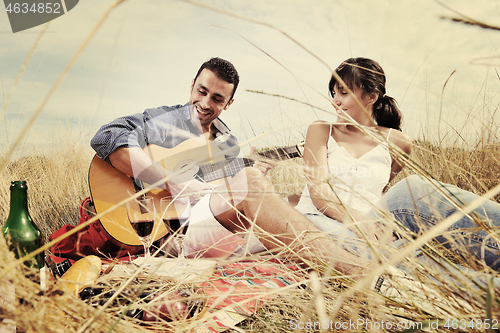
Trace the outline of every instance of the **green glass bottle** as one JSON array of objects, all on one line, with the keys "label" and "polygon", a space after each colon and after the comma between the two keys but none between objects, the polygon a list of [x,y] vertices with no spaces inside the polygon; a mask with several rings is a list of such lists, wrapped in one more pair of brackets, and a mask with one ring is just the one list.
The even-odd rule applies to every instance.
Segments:
[{"label": "green glass bottle", "polygon": [[[11,196],[10,212],[7,220],[2,229],[2,234],[7,242],[9,249],[15,253],[16,258],[20,258],[40,248],[43,244],[43,238],[39,229],[30,217],[28,210],[28,202],[26,181],[13,181],[10,186]],[[43,253],[39,253],[28,261],[24,261],[26,266],[34,268],[41,268],[44,266],[43,257]]]}]

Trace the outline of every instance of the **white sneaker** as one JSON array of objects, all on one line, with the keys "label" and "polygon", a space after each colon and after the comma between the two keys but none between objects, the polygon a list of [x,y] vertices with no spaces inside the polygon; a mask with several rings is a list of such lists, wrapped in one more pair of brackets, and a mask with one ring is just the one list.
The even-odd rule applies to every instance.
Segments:
[{"label": "white sneaker", "polygon": [[412,277],[404,271],[392,266],[386,268],[387,273],[373,280],[371,289],[376,291],[392,301],[400,304],[411,305],[418,308],[427,313],[437,316],[449,315],[456,312],[457,305],[460,309],[464,307],[470,308],[469,304],[462,300],[458,300],[454,298],[444,296],[435,289],[425,285],[420,281]]}]

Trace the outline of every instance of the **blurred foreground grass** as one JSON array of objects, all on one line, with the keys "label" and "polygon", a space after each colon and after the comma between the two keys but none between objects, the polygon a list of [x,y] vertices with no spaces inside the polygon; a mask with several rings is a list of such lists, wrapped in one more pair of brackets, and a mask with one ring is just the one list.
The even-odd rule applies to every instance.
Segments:
[{"label": "blurred foreground grass", "polygon": [[[485,331],[484,323],[497,320],[500,312],[500,285],[478,288],[477,281],[485,281],[497,274],[486,267],[477,267],[472,275],[459,275],[453,270],[438,270],[417,264],[411,256],[402,262],[426,288],[419,291],[405,291],[403,298],[389,299],[366,289],[367,286],[347,282],[340,277],[326,275],[318,279],[305,271],[298,275],[301,279],[295,288],[276,291],[272,293],[265,291],[266,301],[257,313],[228,331],[239,332],[283,332],[296,331],[319,332],[326,327],[332,331],[364,331],[401,332],[426,323],[432,326],[433,320],[442,320],[440,331],[455,331],[450,322],[447,329],[445,319],[467,319],[468,325],[464,331]],[[87,175],[92,153],[88,147],[70,147],[44,156],[33,154],[10,163],[0,176],[0,219],[3,223],[8,215],[9,203],[9,185],[12,180],[24,179],[28,181],[30,212],[33,218],[43,231],[45,237],[64,224],[77,224],[79,202],[89,194]],[[59,296],[40,297],[38,286],[25,277],[28,271],[21,265],[11,266],[13,262],[4,245],[0,244],[0,260],[2,288],[12,282],[16,287],[17,299],[13,307],[2,305],[0,318],[15,318],[21,331],[36,332],[76,332],[96,314],[97,310],[80,301]],[[500,175],[499,144],[491,144],[471,151],[457,148],[440,148],[428,142],[416,142],[412,155],[415,162],[436,178],[479,194],[498,184]],[[301,173],[301,159],[279,163],[269,175],[277,190],[284,196],[301,193],[304,183]],[[120,321],[106,311],[87,332],[134,332],[145,331],[143,327],[126,317]],[[467,266],[467,259],[457,257],[430,244],[424,248],[429,251],[429,258],[444,256],[454,263],[461,263]],[[184,332],[188,327],[186,323],[175,323],[164,326],[166,331]],[[426,301],[437,304],[435,309],[426,307]],[[421,171],[406,169],[406,175]],[[447,300],[441,303],[440,298]]]}]

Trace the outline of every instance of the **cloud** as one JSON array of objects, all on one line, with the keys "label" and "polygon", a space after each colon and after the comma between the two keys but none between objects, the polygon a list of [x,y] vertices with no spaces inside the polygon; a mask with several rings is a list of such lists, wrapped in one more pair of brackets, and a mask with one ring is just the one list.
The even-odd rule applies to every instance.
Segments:
[{"label": "cloud", "polygon": [[[330,73],[327,66],[276,30],[180,1],[141,0],[125,2],[116,8],[68,74],[64,82],[42,113],[49,119],[77,117],[88,126],[90,134],[99,125],[119,116],[162,105],[182,104],[188,100],[190,83],[200,64],[212,56],[220,56],[233,62],[243,78],[235,102],[223,117],[237,135],[245,139],[257,134],[288,126],[291,130],[283,130],[265,138],[263,144],[290,144],[305,131],[305,126],[314,119],[332,117],[325,113],[286,99],[252,93],[246,89],[285,96],[329,108],[326,88]],[[350,56],[367,56],[379,61],[387,73],[389,91],[399,102],[408,125],[403,128],[414,138],[429,128],[428,118],[434,120],[439,113],[441,88],[453,70],[457,70],[444,106],[452,111],[457,104],[467,111],[486,76],[485,67],[469,65],[473,59],[494,54],[500,42],[498,35],[481,29],[452,23],[439,18],[450,11],[431,1],[337,1],[265,0],[245,1],[200,1],[200,2],[276,26],[297,40],[332,68]],[[49,30],[42,38],[7,110],[9,114],[29,114],[37,107],[63,69],[111,4],[110,0],[94,1],[81,1],[72,11],[50,23]],[[9,91],[41,28],[34,28],[26,32],[0,34],[0,68],[3,96]],[[493,3],[481,0],[484,6],[456,1],[457,8],[479,19],[493,20],[498,17]],[[445,120],[451,122],[461,119],[450,112]],[[10,29],[3,18],[0,22],[0,30]],[[50,127],[46,119],[39,124]]]}]

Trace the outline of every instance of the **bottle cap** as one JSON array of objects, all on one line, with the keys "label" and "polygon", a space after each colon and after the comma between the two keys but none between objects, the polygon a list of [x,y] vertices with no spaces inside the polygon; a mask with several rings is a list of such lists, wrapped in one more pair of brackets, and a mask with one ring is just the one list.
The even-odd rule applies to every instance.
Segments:
[{"label": "bottle cap", "polygon": [[16,181],[12,181],[11,183],[11,187],[22,188],[26,188],[27,190],[27,185],[25,180],[18,180]]}]

